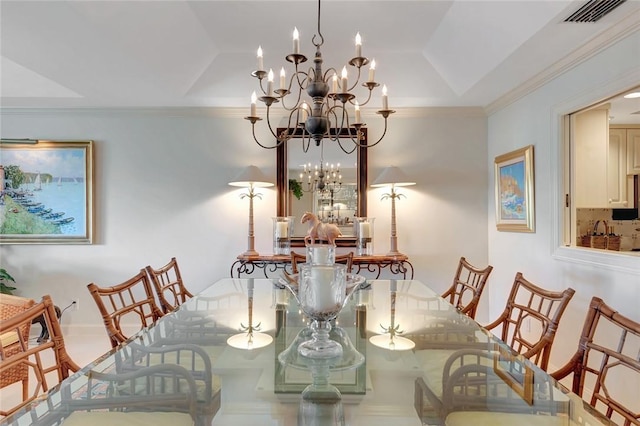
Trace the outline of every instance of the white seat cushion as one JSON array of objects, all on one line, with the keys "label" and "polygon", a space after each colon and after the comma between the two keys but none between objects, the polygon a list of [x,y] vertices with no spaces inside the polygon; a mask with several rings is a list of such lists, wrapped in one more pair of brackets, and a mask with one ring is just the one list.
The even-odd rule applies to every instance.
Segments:
[{"label": "white seat cushion", "polygon": [[124,426],[146,426],[150,425],[157,426],[194,426],[193,418],[189,414],[168,412],[124,412],[96,411],[94,412],[73,412],[70,416],[66,418],[62,424],[66,426],[111,426],[115,425]]},{"label": "white seat cushion", "polygon": [[515,425],[530,426],[557,426],[570,424],[568,417],[564,416],[535,415],[529,414],[491,412],[468,411],[452,412],[446,417],[445,426],[466,426],[470,425],[477,426],[511,426]]},{"label": "white seat cushion", "polygon": [[10,331],[0,335],[0,344],[2,347],[6,347],[17,342],[18,342],[19,338],[18,333],[14,331]]}]

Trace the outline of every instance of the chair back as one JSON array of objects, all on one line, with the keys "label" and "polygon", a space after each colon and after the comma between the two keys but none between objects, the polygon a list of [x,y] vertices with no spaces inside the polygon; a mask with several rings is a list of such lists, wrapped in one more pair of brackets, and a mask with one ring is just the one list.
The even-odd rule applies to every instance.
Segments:
[{"label": "chair back", "polygon": [[[0,344],[2,347],[2,359],[20,351],[21,347],[19,343],[21,339],[26,342],[29,337],[31,323],[26,323],[21,325],[20,330],[10,331],[0,331]],[[36,303],[34,300],[6,294],[0,294],[0,320],[6,320],[27,310]],[[17,382],[23,382],[23,399],[27,397],[28,389],[28,370],[26,365],[20,365],[10,370],[4,371],[0,378],[0,389]]]},{"label": "chair back", "polygon": [[[0,377],[4,379],[11,376],[18,368],[26,372],[27,380],[26,393],[24,386],[22,401],[17,405],[7,410],[0,411],[0,415],[9,415],[34,400],[41,394],[68,377],[71,373],[79,370],[79,366],[73,362],[67,353],[53,302],[49,296],[45,295],[40,303],[31,302],[32,306],[10,318],[0,320],[0,334],[5,335],[14,332],[17,336],[18,340],[12,344],[0,347]],[[43,318],[51,336],[50,341],[30,346],[28,336],[23,334],[23,330],[28,329],[32,321]],[[28,378],[34,378],[37,383],[33,386],[28,386]],[[47,352],[53,352],[53,356]]]},{"label": "chair back", "polygon": [[522,273],[518,272],[515,277],[514,282],[503,313],[492,323],[484,328],[491,329],[501,325],[501,339],[517,352],[530,359],[541,368],[546,371],[548,365],[551,349],[560,320],[568,304],[575,292],[571,287],[559,292],[546,290],[535,285],[523,277]]},{"label": "chair back", "polygon": [[[557,381],[573,373],[572,391],[582,397],[597,410],[620,425],[640,425],[640,400],[637,395],[640,384],[640,360],[638,356],[640,348],[640,324],[620,314],[598,297],[592,297],[576,353],[565,366],[551,374]],[[590,396],[584,397],[585,388],[591,392]]]},{"label": "chair back", "polygon": [[95,283],[91,283],[87,286],[102,316],[112,347],[115,347],[129,339],[124,328],[127,324],[131,324],[131,317],[135,324],[139,325],[138,329],[144,328],[152,324],[164,315],[156,305],[149,278],[144,268],[138,274],[120,284],[110,287],[99,288]]},{"label": "chair back", "polygon": [[446,292],[442,294],[442,298],[448,300],[457,310],[471,318],[475,319],[478,304],[488,278],[494,266],[489,265],[483,269],[478,268],[472,265],[463,257],[461,257],[459,263],[452,285]]},{"label": "chair back", "polygon": [[145,268],[153,285],[161,308],[165,314],[174,310],[183,303],[193,296],[184,286],[176,258],[172,257],[169,263],[157,269],[149,265]]},{"label": "chair back", "polygon": [[[348,253],[339,255],[335,255],[335,263],[346,264],[346,273],[351,273],[353,268],[353,251]],[[291,257],[292,273],[295,274],[299,272],[297,267],[298,263],[302,263],[306,262],[306,254],[302,254],[292,251],[291,252]]]}]

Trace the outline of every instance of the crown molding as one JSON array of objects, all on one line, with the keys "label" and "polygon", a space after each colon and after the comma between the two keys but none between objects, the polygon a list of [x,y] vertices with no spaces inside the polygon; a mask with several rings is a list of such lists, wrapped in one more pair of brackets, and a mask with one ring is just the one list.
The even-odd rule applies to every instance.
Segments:
[{"label": "crown molding", "polygon": [[627,16],[615,25],[596,36],[586,44],[577,49],[572,53],[536,75],[523,84],[507,93],[485,107],[486,114],[490,115],[504,108],[538,89],[554,79],[577,66],[613,44],[640,30],[640,10],[638,10]]},{"label": "crown molding", "polygon": [[[116,107],[100,108],[79,107],[69,108],[46,108],[12,107],[10,108],[0,108],[0,115],[56,115],[79,114],[90,116],[129,116],[134,115],[176,117],[200,116],[222,118],[235,118],[242,119],[248,115],[248,108],[228,107],[126,107],[120,108]],[[488,116],[482,107],[411,107],[409,108],[397,108],[395,113],[388,118],[391,123],[395,117],[416,118],[431,116],[453,116],[484,117]],[[376,120],[381,118],[374,109],[362,108],[362,116]],[[289,112],[279,109],[269,113],[273,119],[282,119],[288,117]],[[258,115],[266,116],[266,108],[258,108]]]}]

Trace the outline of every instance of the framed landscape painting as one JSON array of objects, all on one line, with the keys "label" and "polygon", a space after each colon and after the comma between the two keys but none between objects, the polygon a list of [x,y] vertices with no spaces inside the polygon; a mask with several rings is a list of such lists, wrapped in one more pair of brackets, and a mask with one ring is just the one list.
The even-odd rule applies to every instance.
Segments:
[{"label": "framed landscape painting", "polygon": [[46,243],[69,244],[91,244],[93,240],[93,141],[1,140],[0,145],[0,244],[41,244]]},{"label": "framed landscape painting", "polygon": [[533,145],[528,146],[499,156],[495,158],[495,189],[496,211],[496,223],[498,231],[534,232],[535,228],[534,215],[534,172]]}]

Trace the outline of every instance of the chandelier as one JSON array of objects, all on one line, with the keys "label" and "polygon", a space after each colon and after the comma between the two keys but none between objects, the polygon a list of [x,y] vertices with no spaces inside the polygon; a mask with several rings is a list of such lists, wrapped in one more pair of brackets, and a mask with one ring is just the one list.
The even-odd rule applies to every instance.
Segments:
[{"label": "chandelier", "polygon": [[[266,149],[275,149],[290,138],[303,136],[303,151],[307,151],[313,139],[318,147],[324,139],[335,140],[345,153],[351,153],[358,147],[371,147],[377,145],[385,136],[387,129],[387,117],[396,111],[389,109],[386,85],[382,89],[382,108],[376,112],[384,118],[384,130],[379,139],[371,144],[362,143],[362,134],[360,130],[366,124],[361,121],[360,107],[368,104],[372,99],[372,90],[381,85],[375,81],[375,61],[362,56],[362,46],[361,37],[358,32],[355,39],[355,56],[347,63],[357,71],[356,80],[350,80],[346,65],[342,67],[339,78],[337,68],[331,68],[323,72],[323,61],[320,48],[325,41],[320,29],[321,1],[318,0],[317,34],[312,37],[312,42],[316,49],[314,65],[305,72],[301,68],[308,58],[300,52],[299,34],[296,27],[293,33],[293,52],[285,57],[286,61],[294,65],[295,69],[287,84],[285,69],[281,67],[279,88],[274,90],[274,74],[272,69],[265,71],[262,47],[257,48],[258,69],[251,74],[259,80],[259,90],[262,95],[258,97],[254,91],[251,97],[251,111],[249,116],[245,117],[252,125],[253,138],[258,145]],[[257,114],[256,103],[258,99],[266,105],[266,119],[270,131],[276,140],[275,145],[265,145],[258,140],[255,131],[256,123],[262,119]],[[288,127],[280,134],[275,134],[271,119],[271,106],[282,102],[282,107],[288,114]],[[361,84],[365,89],[366,99],[358,100],[353,91],[360,83],[362,67],[369,64],[368,79]],[[341,141],[346,133],[355,145],[345,149]],[[349,112],[353,108],[353,122],[349,116]],[[306,90],[308,97],[303,96]]]},{"label": "chandelier", "polygon": [[312,192],[316,191],[320,193],[330,192],[334,193],[339,191],[342,186],[342,176],[340,173],[340,164],[334,165],[335,164],[324,163],[321,161],[319,166],[312,167],[311,163],[303,165],[303,172],[300,173],[300,181],[303,186],[306,180],[307,186],[307,190],[303,189],[304,192]]}]

